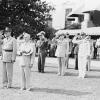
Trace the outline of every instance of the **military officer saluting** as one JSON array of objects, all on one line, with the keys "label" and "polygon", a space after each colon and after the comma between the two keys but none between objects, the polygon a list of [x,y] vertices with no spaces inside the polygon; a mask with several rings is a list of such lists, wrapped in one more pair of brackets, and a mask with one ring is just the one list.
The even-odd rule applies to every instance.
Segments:
[{"label": "military officer saluting", "polygon": [[13,71],[13,65],[16,59],[17,50],[17,46],[16,39],[12,37],[11,38],[11,34],[12,30],[11,29],[7,27],[4,32],[5,37],[3,41],[2,50],[2,55],[3,69],[3,89],[4,87],[11,88],[12,83]]},{"label": "military officer saluting", "polygon": [[38,48],[38,72],[44,73],[45,60],[47,51],[48,43],[48,42],[44,35],[46,34],[44,33],[46,32],[42,31],[36,35],[39,36],[39,42],[38,40],[36,45]]}]

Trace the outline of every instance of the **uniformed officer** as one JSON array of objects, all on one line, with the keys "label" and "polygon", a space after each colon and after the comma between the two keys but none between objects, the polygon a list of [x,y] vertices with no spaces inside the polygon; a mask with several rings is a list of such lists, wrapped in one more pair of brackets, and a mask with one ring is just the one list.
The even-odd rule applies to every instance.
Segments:
[{"label": "uniformed officer", "polygon": [[79,78],[85,78],[86,74],[86,70],[87,60],[90,52],[89,49],[90,51],[89,46],[89,42],[87,42],[87,39],[85,38],[87,38],[85,33],[82,33],[81,36],[82,37],[80,41],[79,39],[78,41],[77,36],[75,38],[74,36],[73,43],[77,43],[79,45],[78,58],[78,64],[79,74]]},{"label": "uniformed officer", "polygon": [[13,71],[13,65],[16,59],[17,50],[17,46],[16,39],[12,37],[11,38],[11,34],[12,30],[11,29],[7,27],[4,32],[5,36],[4,41],[3,39],[2,51],[2,55],[3,69],[3,89],[4,87],[11,88],[12,83]]},{"label": "uniformed officer", "polygon": [[61,75],[64,76],[65,74],[65,67],[66,63],[65,65],[66,61],[66,58],[68,61],[69,47],[69,41],[64,38],[65,36],[65,34],[63,33],[58,35],[58,39],[57,40],[56,39],[57,47],[56,51],[55,56],[57,56],[59,65],[58,70],[58,75],[61,76]]},{"label": "uniformed officer", "polygon": [[44,37],[45,33],[46,32],[42,31],[36,35],[40,37],[38,38],[41,40],[37,41],[38,53],[38,71],[42,73],[44,73],[45,60],[46,56],[48,43],[46,38]]},{"label": "uniformed officer", "polygon": [[22,75],[22,83],[21,90],[27,89],[25,90],[30,90],[30,84],[31,70],[32,66],[33,67],[35,56],[35,46],[30,40],[30,34],[26,33],[24,35],[24,39],[25,41],[21,44],[20,49],[20,53],[22,54],[21,58],[22,58],[20,65],[21,63]]}]

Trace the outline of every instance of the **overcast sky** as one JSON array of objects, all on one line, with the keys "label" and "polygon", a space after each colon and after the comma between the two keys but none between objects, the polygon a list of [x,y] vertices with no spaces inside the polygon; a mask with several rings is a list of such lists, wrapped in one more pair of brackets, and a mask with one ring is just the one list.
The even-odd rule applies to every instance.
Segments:
[{"label": "overcast sky", "polygon": [[51,4],[57,5],[61,4],[65,2],[73,2],[78,3],[82,1],[85,1],[83,0],[41,0],[43,1],[47,1],[49,3],[53,3]]}]

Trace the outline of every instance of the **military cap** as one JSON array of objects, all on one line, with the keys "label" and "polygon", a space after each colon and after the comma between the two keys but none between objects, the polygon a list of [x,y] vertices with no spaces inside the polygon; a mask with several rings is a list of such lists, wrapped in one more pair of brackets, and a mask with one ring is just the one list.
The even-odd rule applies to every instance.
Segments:
[{"label": "military cap", "polygon": [[46,32],[42,31],[38,33],[37,36],[45,35],[45,33]]}]

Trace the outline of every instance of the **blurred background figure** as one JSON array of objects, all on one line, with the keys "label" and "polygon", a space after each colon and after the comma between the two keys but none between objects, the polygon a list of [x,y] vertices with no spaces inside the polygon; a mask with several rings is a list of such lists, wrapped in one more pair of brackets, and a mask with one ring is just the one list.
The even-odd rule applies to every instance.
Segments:
[{"label": "blurred background figure", "polygon": [[94,49],[93,48],[93,43],[90,36],[88,36],[86,37],[87,45],[87,54],[88,52],[87,61],[87,66],[86,67],[88,71],[90,71],[91,61],[91,57],[92,59]]},{"label": "blurred background figure", "polygon": [[98,39],[97,40],[95,44],[95,48],[97,49],[97,53],[96,51],[97,55],[96,54],[94,55],[98,57],[94,57],[98,59],[100,58],[100,38]]},{"label": "blurred background figure", "polygon": [[[71,45],[71,39],[69,37],[69,33],[67,33],[65,37],[67,44],[68,44],[67,47],[68,50],[66,50],[70,52],[66,53],[65,62],[65,67],[68,68],[69,64],[69,56],[71,53],[71,48],[72,50]],[[69,45],[69,46],[68,47],[68,45]]]},{"label": "blurred background figure", "polygon": [[[98,46],[96,45],[98,44],[96,39],[96,40],[93,42],[94,52],[93,54],[94,54],[93,57],[95,59],[97,58],[98,55],[97,55],[97,49],[98,49]],[[97,43],[97,44],[96,43]]]},{"label": "blurred background figure", "polygon": [[51,41],[50,48],[50,52],[49,56],[51,57],[55,57],[55,52],[57,47],[56,42],[54,37]]},{"label": "blurred background figure", "polygon": [[[76,42],[76,44],[74,44],[74,52],[75,64],[75,70],[78,70],[78,56],[79,46]],[[80,40],[81,38],[81,37],[80,33],[77,33],[77,40]]]}]

